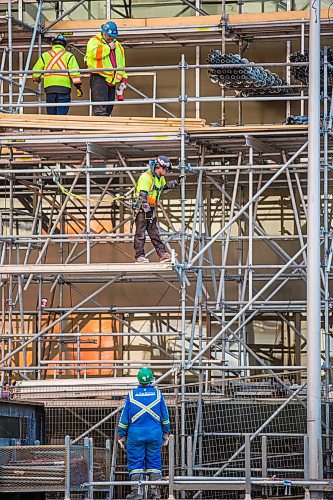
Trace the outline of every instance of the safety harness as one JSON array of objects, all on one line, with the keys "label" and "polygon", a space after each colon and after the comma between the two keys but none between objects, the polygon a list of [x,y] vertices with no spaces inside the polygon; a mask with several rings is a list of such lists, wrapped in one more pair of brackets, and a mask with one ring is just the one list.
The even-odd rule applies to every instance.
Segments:
[{"label": "safety harness", "polygon": [[[148,203],[153,206],[155,206],[157,201],[158,201],[162,192],[164,188],[164,186],[157,187],[155,184],[154,179],[154,174],[150,171],[145,172],[150,176],[151,182],[148,193],[147,198]],[[138,189],[137,191],[138,181],[135,187],[136,194],[138,197]],[[155,191],[156,195],[154,196]]]}]

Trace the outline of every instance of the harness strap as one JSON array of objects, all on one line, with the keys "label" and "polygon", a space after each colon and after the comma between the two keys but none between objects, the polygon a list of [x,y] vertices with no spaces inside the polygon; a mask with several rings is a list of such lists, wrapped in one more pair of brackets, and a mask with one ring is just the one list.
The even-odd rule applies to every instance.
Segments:
[{"label": "harness strap", "polygon": [[150,175],[151,179],[151,185],[149,191],[149,192],[153,191],[157,191],[159,194],[163,189],[163,187],[162,186],[158,188],[155,184],[154,179],[154,174],[150,171],[147,173]]}]

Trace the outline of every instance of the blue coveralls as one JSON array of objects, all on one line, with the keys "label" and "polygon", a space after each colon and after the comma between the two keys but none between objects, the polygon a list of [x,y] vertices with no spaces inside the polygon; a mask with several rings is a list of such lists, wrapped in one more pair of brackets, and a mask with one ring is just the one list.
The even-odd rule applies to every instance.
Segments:
[{"label": "blue coveralls", "polygon": [[170,434],[170,424],[168,410],[165,403],[164,397],[158,389],[150,385],[144,386],[139,385],[136,389],[130,391],[126,398],[126,401],[122,412],[118,426],[118,433],[119,437],[127,436],[126,444],[129,476],[133,474],[153,473],[156,474],[162,472],[161,448],[163,440],[163,433]]}]

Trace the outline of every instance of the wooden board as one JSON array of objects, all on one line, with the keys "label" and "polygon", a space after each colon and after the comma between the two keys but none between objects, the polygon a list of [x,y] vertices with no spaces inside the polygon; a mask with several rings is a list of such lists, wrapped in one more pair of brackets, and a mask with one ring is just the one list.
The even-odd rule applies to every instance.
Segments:
[{"label": "wooden board", "polygon": [[[93,134],[104,133],[112,134],[131,133],[157,133],[161,134],[173,133],[177,133],[181,125],[181,118],[175,118],[124,117],[105,117],[59,116],[38,115],[34,114],[16,115],[0,114],[0,124],[3,129],[20,129],[32,131],[56,129],[75,132],[76,134],[90,132]],[[262,125],[254,124],[243,126],[214,127],[206,124],[204,119],[187,118],[185,121],[186,132],[219,133],[228,134],[232,135],[237,134],[261,133],[274,131],[307,131],[307,125],[284,125],[278,124]]]},{"label": "wooden board", "polygon": [[[216,26],[220,24],[221,18],[219,15],[209,15],[207,16],[201,16],[175,17],[139,19],[116,19],[117,24],[120,29],[125,28],[159,27],[161,28],[183,26]],[[259,23],[276,22],[309,20],[309,10],[305,11],[274,12],[245,14],[232,14],[228,15],[228,24]],[[99,30],[102,23],[107,22],[104,18],[100,20],[70,21],[62,21],[56,24],[51,31],[78,30],[82,31],[87,30]],[[321,19],[329,19],[328,9],[321,9]],[[46,27],[50,23],[46,21]]]},{"label": "wooden board", "polygon": [[[30,3],[36,3],[36,0],[23,0],[23,4]],[[0,4],[6,4],[6,5],[8,4],[8,0],[0,0]],[[11,0],[11,3],[14,4],[18,3],[18,0]]]},{"label": "wooden board", "polygon": [[[87,120],[91,123],[97,123],[102,124],[106,123],[110,124],[117,123],[137,123],[139,124],[143,122],[148,123],[161,123],[165,124],[170,123],[181,123],[181,119],[176,117],[161,118],[145,117],[137,117],[133,116],[129,117],[108,117],[88,116],[74,115],[56,116],[32,114],[16,114],[0,113],[0,124],[4,123],[7,119],[16,120],[17,122],[33,120],[40,120],[40,122],[53,120],[62,122],[75,121],[81,122]],[[202,125],[206,123],[204,119],[191,118],[187,118],[186,121],[196,123]]]},{"label": "wooden board", "polygon": [[[30,114],[17,115],[15,114],[0,114],[0,126],[4,129],[12,129],[21,128],[25,129],[46,130],[55,129],[70,130],[79,132],[84,131],[93,131],[103,133],[139,132],[164,132],[174,132],[178,131],[181,126],[181,119],[177,118],[160,118],[138,117],[102,117],[62,116],[54,116]],[[201,130],[205,125],[205,120],[190,118],[185,121],[186,128]]]},{"label": "wooden board", "polygon": [[[152,18],[130,19],[117,19],[116,22],[119,29],[131,28],[154,27],[164,28],[168,26],[174,26],[207,25],[219,25],[220,21],[220,16],[216,15],[209,16],[193,16],[177,18]],[[70,31],[75,30],[100,30],[100,25],[108,21],[105,19],[98,20],[72,21],[62,21],[56,24],[52,29],[52,31],[61,31],[66,30]],[[45,22],[46,27],[51,22]]]},{"label": "wooden board", "polygon": [[[276,22],[297,21],[306,20],[310,18],[309,10],[304,11],[300,11],[278,12],[254,13],[238,14],[230,14],[228,17],[228,24],[244,24],[261,23]],[[328,19],[328,9],[321,9],[321,19]]]}]

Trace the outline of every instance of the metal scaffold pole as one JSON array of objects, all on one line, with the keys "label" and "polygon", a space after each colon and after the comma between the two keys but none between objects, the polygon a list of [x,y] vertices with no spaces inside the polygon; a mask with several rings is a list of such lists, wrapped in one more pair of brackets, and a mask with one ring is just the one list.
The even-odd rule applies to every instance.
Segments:
[{"label": "metal scaffold pole", "polygon": [[21,85],[17,101],[17,106],[15,112],[18,113],[20,109],[20,105],[23,101],[25,87],[28,74],[27,72],[29,69],[32,56],[35,42],[38,31],[40,28],[40,22],[43,4],[43,0],[39,0],[37,13],[36,14],[35,24],[32,32],[31,41],[28,53],[26,60],[25,71],[23,76]]},{"label": "metal scaffold pole", "polygon": [[181,345],[182,356],[181,363],[182,367],[181,374],[181,468],[182,474],[185,474],[186,458],[186,425],[185,416],[186,412],[185,397],[186,371],[186,271],[184,267],[186,258],[186,251],[185,247],[186,243],[186,179],[185,134],[186,100],[187,102],[186,89],[186,72],[187,66],[184,53],[182,54],[180,63],[181,73],[181,87],[180,91],[181,117],[180,142],[180,161],[181,183],[181,261],[182,265],[181,276],[181,331],[182,338]]},{"label": "metal scaffold pole", "polygon": [[[333,103],[328,110],[332,53],[325,48],[324,141],[320,151],[320,0],[311,1],[310,80],[308,97],[308,62],[291,63],[293,40],[304,56],[310,20],[290,15],[291,0],[287,0],[285,17],[255,14],[238,21],[231,18],[229,0],[219,0],[223,19],[208,20],[201,0],[181,0],[186,10],[193,9],[189,21],[172,21],[118,24],[128,52],[174,46],[186,54],[166,65],[160,51],[158,65],[103,69],[128,72],[130,81],[125,101],[116,103],[116,114],[111,117],[84,116],[92,103],[90,98],[70,102],[69,117],[44,116],[52,103],[45,103],[41,93],[29,88],[33,58],[43,52],[58,30],[68,37],[69,47],[78,52],[81,63],[86,44],[96,29],[88,4],[88,20],[76,22],[68,19],[86,0],[56,2],[55,21],[49,22],[48,2],[37,0],[32,27],[23,23],[23,0],[8,3],[8,42],[0,65],[3,69],[0,98],[3,103],[0,169],[0,307],[0,389],[16,399],[29,398],[33,403],[44,402],[48,421],[46,442],[55,442],[67,432],[75,438],[61,447],[65,465],[59,464],[67,478],[58,486],[68,499],[79,492],[70,477],[83,460],[82,495],[125,498],[131,483],[124,474],[125,455],[117,454],[117,416],[141,366],[150,365],[169,408],[171,427],[169,475],[161,485],[164,493],[169,483],[170,498],[202,498],[224,490],[225,498],[249,498],[259,494],[292,496],[304,487],[309,498],[323,498],[321,487],[333,492],[330,476],[323,473],[322,444],[324,440],[327,471],[331,471],[331,435],[330,358],[332,353],[331,296],[333,245],[331,231],[333,214],[330,145]],[[147,161],[161,154],[169,156],[175,167],[169,177],[179,177],[179,188],[161,198],[160,237],[172,255],[172,262],[158,262],[152,239],[146,241],[148,262],[138,265],[133,252],[136,212],[132,196],[138,176],[147,169]],[[250,35],[254,44],[275,41],[280,62],[243,63],[244,76],[261,73],[261,64],[286,73],[291,92],[263,93],[249,81],[249,95],[218,85],[210,96],[209,76],[213,64],[200,64],[207,48],[216,43],[227,62],[229,47],[238,42],[241,59]],[[282,124],[285,101],[289,110],[306,114],[308,100],[310,125]],[[132,77],[153,77],[153,92],[143,92],[132,85]],[[119,6],[111,0],[105,2],[106,16],[119,15]],[[113,436],[113,454],[99,451],[107,436]],[[305,83],[295,84],[295,68],[307,74]],[[325,353],[321,351],[321,308],[325,327]],[[330,36],[329,18],[322,18],[322,36]],[[236,64],[224,64],[224,70],[234,78]],[[50,483],[39,484],[34,474],[31,486],[50,488]],[[44,70],[40,74],[61,74],[61,69]],[[95,70],[80,68],[82,78]],[[323,170],[323,190],[320,194],[320,166]],[[150,496],[149,482],[140,483]],[[123,2],[130,15],[132,1]],[[241,16],[243,0],[236,0]],[[24,18],[31,19],[29,3]],[[321,251],[325,257],[321,274]],[[9,471],[2,467],[0,479]],[[305,358],[308,354],[307,384]],[[322,404],[327,410],[322,421]]]},{"label": "metal scaffold pole", "polygon": [[8,20],[8,76],[9,80],[8,85],[8,102],[11,106],[13,102],[13,83],[12,79],[13,63],[13,51],[12,42],[13,44],[12,35],[13,37],[12,28],[12,1],[8,0],[8,8],[7,12]]},{"label": "metal scaffold pole", "polygon": [[[309,156],[308,177],[308,222],[307,239],[308,243],[307,282],[307,343],[308,347],[307,356],[308,363],[307,372],[307,431],[309,438],[309,468],[310,480],[317,480],[322,478],[321,405],[321,317],[320,274],[320,209],[321,205],[320,190],[320,0],[315,0],[311,2],[310,11],[309,67],[309,129],[308,133],[309,141],[308,152]],[[313,491],[310,498],[321,498],[321,494]]]}]

